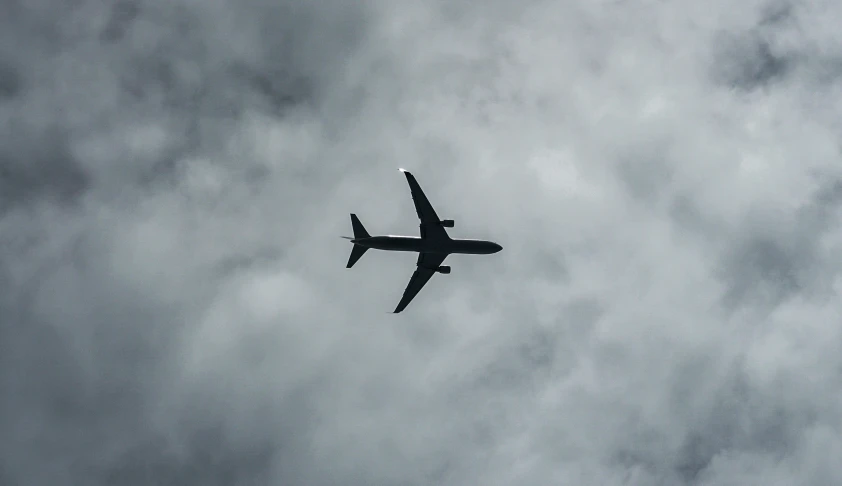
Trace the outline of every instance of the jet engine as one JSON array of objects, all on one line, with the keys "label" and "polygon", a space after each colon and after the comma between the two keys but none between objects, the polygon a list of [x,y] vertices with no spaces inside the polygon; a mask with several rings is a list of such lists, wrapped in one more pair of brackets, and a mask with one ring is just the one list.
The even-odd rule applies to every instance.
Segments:
[{"label": "jet engine", "polygon": [[441,222],[440,220],[440,225],[443,227],[453,228],[455,224],[454,220],[442,220]]},{"label": "jet engine", "polygon": [[451,272],[451,267],[449,266],[440,266],[435,270],[438,272],[444,274],[450,274]]}]

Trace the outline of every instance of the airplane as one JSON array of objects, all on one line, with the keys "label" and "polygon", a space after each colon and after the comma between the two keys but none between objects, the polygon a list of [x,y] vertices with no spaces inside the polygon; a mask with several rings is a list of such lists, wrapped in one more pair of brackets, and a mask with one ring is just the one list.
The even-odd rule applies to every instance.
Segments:
[{"label": "airplane", "polygon": [[438,216],[413,175],[404,169],[399,169],[406,177],[419,219],[420,237],[387,235],[381,236],[370,236],[354,212],[350,214],[354,237],[342,236],[351,241],[353,247],[346,268],[351,268],[363,255],[370,248],[381,250],[396,251],[418,252],[417,267],[410,280],[399,303],[392,313],[401,313],[435,273],[450,274],[450,266],[441,265],[449,254],[493,254],[502,250],[502,246],[492,241],[469,239],[454,239],[449,236],[445,228],[454,228],[454,220],[440,220]]}]

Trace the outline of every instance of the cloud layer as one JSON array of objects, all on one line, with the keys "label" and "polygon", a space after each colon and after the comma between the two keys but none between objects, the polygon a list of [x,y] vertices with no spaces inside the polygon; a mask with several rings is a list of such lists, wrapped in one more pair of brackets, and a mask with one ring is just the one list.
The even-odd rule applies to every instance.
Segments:
[{"label": "cloud layer", "polygon": [[[0,25],[0,436],[0,484],[626,484],[630,485],[831,484],[842,483],[842,369],[840,313],[840,72],[839,6],[831,2],[502,2],[261,2],[6,2]],[[434,278],[405,313],[389,316],[413,269],[414,256],[371,251],[348,272],[348,212],[357,212],[371,233],[414,233],[418,226],[400,166],[413,171],[441,216],[457,220],[452,236],[494,239],[505,251],[490,257],[452,257],[453,274]]]}]

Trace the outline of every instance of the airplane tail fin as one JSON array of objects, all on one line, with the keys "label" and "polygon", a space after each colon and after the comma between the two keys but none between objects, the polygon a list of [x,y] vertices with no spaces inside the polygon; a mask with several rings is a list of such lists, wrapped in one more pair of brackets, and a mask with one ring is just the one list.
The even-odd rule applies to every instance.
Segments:
[{"label": "airplane tail fin", "polygon": [[351,218],[352,226],[354,234],[354,238],[365,238],[370,237],[369,233],[366,230],[360,221],[355,214],[351,213]]},{"label": "airplane tail fin", "polygon": [[[356,215],[351,213],[351,219],[354,236],[354,239],[371,237],[370,236]],[[363,255],[368,249],[368,247],[362,246],[355,243],[353,246],[346,268],[351,268]]]}]

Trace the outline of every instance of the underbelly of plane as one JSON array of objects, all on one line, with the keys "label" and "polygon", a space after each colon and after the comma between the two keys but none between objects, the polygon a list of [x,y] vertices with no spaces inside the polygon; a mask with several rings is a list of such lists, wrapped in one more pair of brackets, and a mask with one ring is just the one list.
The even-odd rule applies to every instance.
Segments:
[{"label": "underbelly of plane", "polygon": [[367,242],[366,246],[375,249],[394,251],[425,252],[436,253],[441,251],[442,249],[428,241],[413,237],[403,237],[392,236],[388,237],[376,237],[372,238]]},{"label": "underbelly of plane", "polygon": [[382,250],[416,252],[444,254],[458,253],[475,254],[487,254],[499,251],[499,246],[491,242],[476,240],[440,240],[422,239],[418,237],[392,236],[379,236],[366,239],[361,244],[370,248]]}]

